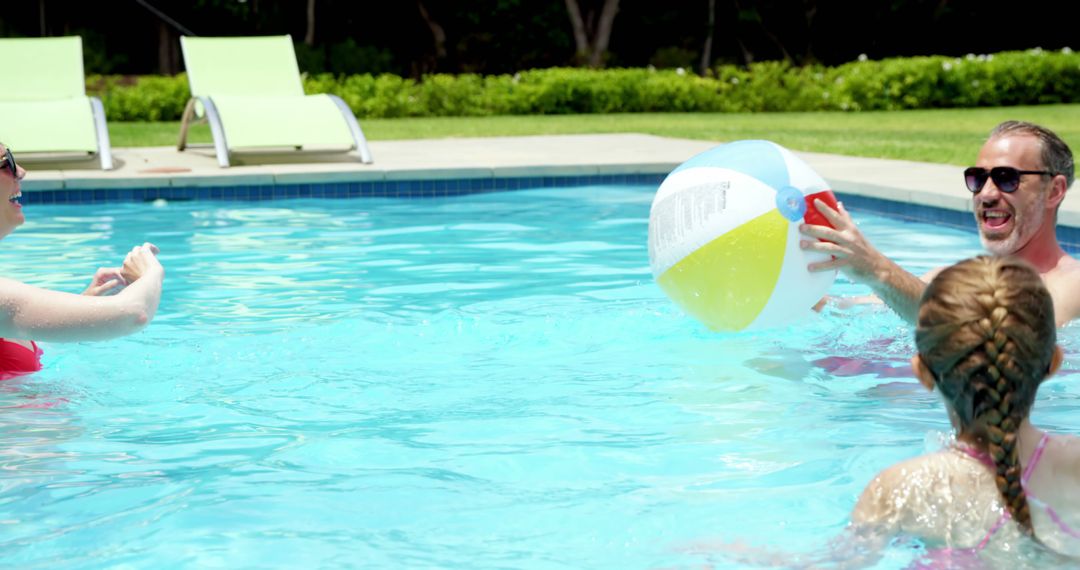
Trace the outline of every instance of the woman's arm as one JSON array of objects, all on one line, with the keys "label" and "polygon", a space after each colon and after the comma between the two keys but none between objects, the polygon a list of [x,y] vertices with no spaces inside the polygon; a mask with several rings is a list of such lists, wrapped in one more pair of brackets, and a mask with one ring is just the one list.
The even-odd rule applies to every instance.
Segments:
[{"label": "woman's arm", "polygon": [[165,271],[147,244],[133,249],[124,265],[136,279],[117,295],[105,297],[85,296],[43,289],[12,280],[0,278],[0,337],[29,338],[42,341],[65,342],[109,339],[133,333],[141,329],[154,318],[160,299]]}]

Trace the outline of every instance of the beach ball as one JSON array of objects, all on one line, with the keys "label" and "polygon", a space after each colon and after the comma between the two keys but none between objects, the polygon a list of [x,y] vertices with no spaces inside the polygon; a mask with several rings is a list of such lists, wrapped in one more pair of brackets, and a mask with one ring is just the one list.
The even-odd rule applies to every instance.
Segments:
[{"label": "beach ball", "polygon": [[657,191],[651,207],[648,231],[649,262],[654,276],[662,291],[687,313],[715,331],[736,331],[785,325],[811,314],[812,307],[824,297],[836,277],[836,271],[810,273],[807,264],[828,259],[827,255],[801,250],[800,223],[829,224],[811,204],[816,197],[835,208],[836,199],[826,182],[805,163],[787,149],[765,140],[746,140],[720,145],[687,160],[667,176]]}]

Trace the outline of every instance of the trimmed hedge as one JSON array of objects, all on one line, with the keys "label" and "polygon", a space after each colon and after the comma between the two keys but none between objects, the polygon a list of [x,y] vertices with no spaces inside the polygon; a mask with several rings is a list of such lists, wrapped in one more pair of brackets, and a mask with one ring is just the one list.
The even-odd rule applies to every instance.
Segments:
[{"label": "trimmed hedge", "polygon": [[[1080,101],[1080,56],[1067,49],[1051,53],[1039,49],[957,58],[941,56],[885,59],[878,61],[861,60],[834,67],[815,66],[795,67],[783,62],[759,62],[747,68],[727,65],[714,68],[711,77],[701,77],[681,70],[552,68],[524,71],[514,75],[429,75],[418,81],[388,74],[335,76],[327,73],[303,78],[307,93],[331,93],[340,96],[359,118],[639,112],[743,112],[843,110],[848,111],[1070,103]],[[189,95],[186,76],[88,76],[87,91],[102,98],[109,121],[152,121],[179,120]]]}]

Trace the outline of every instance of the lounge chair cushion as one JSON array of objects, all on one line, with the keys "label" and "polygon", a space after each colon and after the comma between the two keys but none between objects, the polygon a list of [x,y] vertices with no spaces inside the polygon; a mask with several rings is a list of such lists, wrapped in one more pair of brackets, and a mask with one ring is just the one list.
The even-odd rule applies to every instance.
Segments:
[{"label": "lounge chair cushion", "polygon": [[210,123],[218,162],[223,168],[230,165],[230,155],[237,150],[254,151],[293,150],[358,152],[362,161],[369,164],[372,160],[361,129],[352,112],[339,97],[326,94],[305,94],[291,37],[287,35],[244,37],[180,37],[192,98],[184,112],[178,149],[186,146],[187,126],[194,117],[205,117]]},{"label": "lounge chair cushion", "polygon": [[301,96],[305,94],[291,38],[286,36],[224,37],[193,37],[183,36],[181,42],[192,96],[250,95],[273,96]]},{"label": "lounge chair cushion", "polygon": [[0,75],[0,99],[7,101],[31,101],[85,97],[85,82],[83,66],[81,37],[76,36],[42,38],[6,38],[0,41],[0,59],[3,63],[3,71]]},{"label": "lounge chair cushion", "polygon": [[46,101],[0,102],[0,117],[18,117],[17,121],[7,120],[0,124],[0,141],[4,142],[20,153],[64,153],[75,152],[98,153],[98,147],[89,99],[85,97]]},{"label": "lounge chair cushion", "polygon": [[85,95],[81,38],[77,36],[68,37],[0,39],[0,61],[4,62],[0,78],[0,140],[19,153],[102,153],[103,167],[110,162],[107,131],[98,136],[91,99]]},{"label": "lounge chair cushion", "polygon": [[337,150],[347,150],[353,146],[352,136],[337,106],[326,95],[264,97],[216,95],[211,98],[218,111],[229,147],[235,149],[251,149],[275,147],[300,147],[306,150],[330,149]]}]

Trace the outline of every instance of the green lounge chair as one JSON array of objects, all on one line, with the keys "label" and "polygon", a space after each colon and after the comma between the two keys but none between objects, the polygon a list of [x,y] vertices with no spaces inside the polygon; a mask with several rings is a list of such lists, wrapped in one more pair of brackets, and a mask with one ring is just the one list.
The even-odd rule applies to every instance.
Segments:
[{"label": "green lounge chair", "polygon": [[98,98],[86,96],[81,37],[76,36],[65,37],[0,39],[0,60],[3,64],[0,73],[0,141],[9,146],[23,159],[70,159],[72,154],[80,154],[84,157],[98,156],[102,170],[113,169],[110,143],[103,106]]},{"label": "green lounge chair", "polygon": [[340,151],[357,152],[364,163],[371,163],[372,159],[365,137],[351,110],[339,97],[327,94],[308,95],[304,92],[291,37],[286,35],[246,37],[181,37],[181,46],[192,96],[183,114],[178,149],[182,151],[188,146],[186,142],[189,124],[198,115],[210,124],[217,159],[221,167],[228,167],[234,151],[272,152],[277,150]]}]

